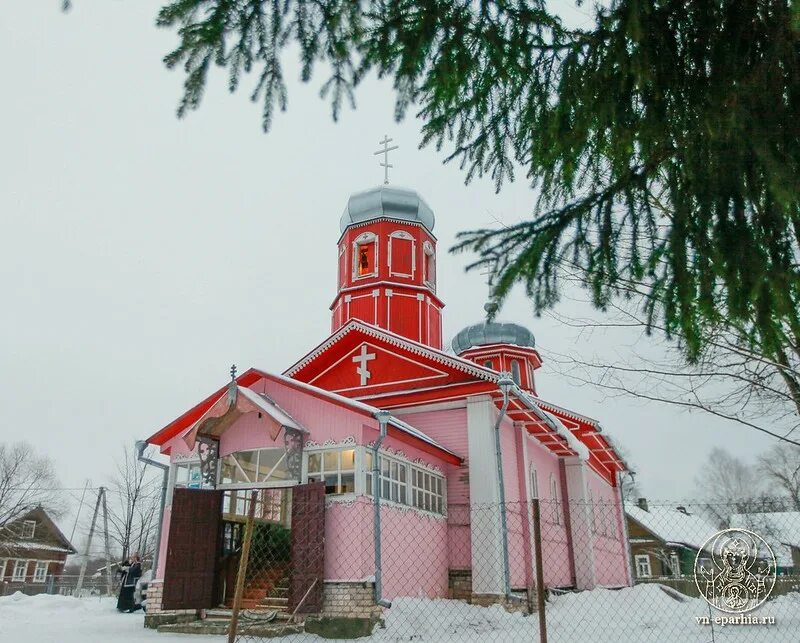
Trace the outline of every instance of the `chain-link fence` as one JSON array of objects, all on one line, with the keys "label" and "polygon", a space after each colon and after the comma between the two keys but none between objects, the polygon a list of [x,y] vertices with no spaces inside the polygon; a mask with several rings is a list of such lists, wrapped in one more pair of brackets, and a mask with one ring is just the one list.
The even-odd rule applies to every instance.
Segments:
[{"label": "chain-link fence", "polygon": [[425,498],[382,500],[377,509],[371,497],[303,497],[261,492],[247,521],[225,521],[226,604],[233,609],[234,641],[261,641],[281,634],[301,642],[313,632],[340,639],[365,636],[381,641],[481,642],[546,641],[553,643],[759,641],[800,641],[800,513],[783,506],[765,507],[739,503],[710,505],[643,502],[622,508],[618,503],[540,501],[499,505],[447,505],[438,501],[435,487]]}]

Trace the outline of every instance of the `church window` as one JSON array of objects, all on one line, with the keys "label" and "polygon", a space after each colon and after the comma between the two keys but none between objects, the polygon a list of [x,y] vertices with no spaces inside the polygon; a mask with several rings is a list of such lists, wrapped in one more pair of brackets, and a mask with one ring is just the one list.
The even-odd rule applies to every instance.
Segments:
[{"label": "church window", "polygon": [[490,360],[485,360],[483,364],[486,368],[493,368],[492,361]]},{"label": "church window", "polygon": [[407,232],[403,231],[394,231],[389,237],[388,259],[390,276],[395,276],[413,278],[416,269],[415,244],[413,236]]},{"label": "church window", "polygon": [[422,510],[443,514],[444,502],[443,481],[442,477],[416,467],[412,467],[412,505]]},{"label": "church window", "polygon": [[532,499],[538,499],[539,497],[538,479],[537,472],[535,467],[531,466],[530,473],[530,490]]},{"label": "church window", "polygon": [[644,578],[651,577],[652,575],[650,560],[649,556],[645,554],[637,554],[635,557],[635,565],[637,578]]},{"label": "church window", "polygon": [[308,482],[325,481],[325,493],[329,495],[355,492],[355,449],[333,449],[308,453],[307,466]]},{"label": "church window", "polygon": [[511,361],[511,366],[512,378],[515,384],[519,385],[521,384],[520,373],[520,365],[519,360],[515,359]]},{"label": "church window", "polygon": [[552,522],[557,525],[561,523],[561,515],[558,494],[558,486],[555,477],[551,475],[550,478],[550,490],[552,509]]},{"label": "church window", "polygon": [[198,462],[180,463],[175,465],[176,467],[174,487],[198,489],[202,487],[202,474],[199,460]]},{"label": "church window", "polygon": [[424,257],[424,282],[433,290],[435,290],[436,277],[435,272],[435,255],[433,247],[427,240],[423,245]]},{"label": "church window", "polygon": [[377,275],[377,236],[372,233],[364,233],[358,237],[354,243],[353,265],[353,279]]},{"label": "church window", "polygon": [[255,486],[284,485],[288,482],[294,482],[288,468],[286,457],[286,450],[282,448],[267,448],[261,449],[242,451],[230,454],[222,458],[222,465],[221,484],[226,485],[238,485]]}]

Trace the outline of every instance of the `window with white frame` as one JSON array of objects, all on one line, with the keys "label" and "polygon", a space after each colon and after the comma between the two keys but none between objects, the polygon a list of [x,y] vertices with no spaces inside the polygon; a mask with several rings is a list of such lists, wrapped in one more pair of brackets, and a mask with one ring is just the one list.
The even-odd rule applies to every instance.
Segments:
[{"label": "window with white frame", "polygon": [[427,471],[411,466],[412,493],[412,505],[420,509],[437,513],[443,513],[444,504],[443,481],[442,477]]},{"label": "window with white frame", "polygon": [[37,561],[34,571],[33,578],[33,583],[44,583],[46,579],[48,567],[48,563],[45,561]]},{"label": "window with white frame", "polygon": [[413,278],[416,269],[415,246],[414,237],[406,231],[396,231],[389,234],[388,260],[390,276],[395,276]]},{"label": "window with white frame", "polygon": [[267,448],[235,452],[222,457],[221,485],[255,486],[284,485],[288,482],[294,482],[286,461],[286,450],[282,448]]},{"label": "window with white frame", "polygon": [[557,481],[551,473],[550,478],[550,492],[552,507],[552,520],[554,524],[559,525],[561,521],[561,516]]},{"label": "window with white frame", "polygon": [[635,557],[635,565],[637,578],[647,578],[652,576],[652,573],[649,554],[637,554]]},{"label": "window with white frame", "polygon": [[531,499],[539,499],[538,476],[535,467],[531,465],[530,470],[530,485]]},{"label": "window with white frame", "polygon": [[325,493],[329,495],[351,493],[355,493],[355,448],[344,448],[309,452],[307,462],[307,476],[308,482],[316,482],[323,481],[325,485]]},{"label": "window with white frame", "polygon": [[182,462],[175,465],[175,478],[174,487],[187,488],[198,489],[203,487],[202,474],[199,461],[194,462]]},{"label": "window with white frame", "polygon": [[[379,490],[381,498],[402,504],[408,504],[408,475],[407,464],[399,460],[380,454],[379,459]],[[367,451],[366,464],[366,486],[367,494],[372,495],[372,453]]]},{"label": "window with white frame", "polygon": [[377,236],[373,233],[362,233],[353,243],[353,279],[375,276],[378,274],[377,262],[378,260],[378,251]]},{"label": "window with white frame", "polygon": [[28,564],[28,560],[16,560],[14,565],[13,572],[12,581],[24,581],[26,577]]},{"label": "window with white frame", "polygon": [[24,520],[20,525],[20,534],[21,538],[26,539],[31,539],[34,537],[36,522],[33,520]]},{"label": "window with white frame", "polygon": [[680,571],[680,567],[679,558],[676,552],[671,552],[669,558],[670,563],[669,563],[672,575],[672,576],[677,578],[681,575]]},{"label": "window with white frame", "polygon": [[[381,498],[402,504],[406,504],[421,510],[428,511],[439,514],[444,514],[446,505],[445,496],[445,481],[444,477],[421,467],[416,466],[398,459],[380,454],[379,459]],[[372,452],[368,450],[365,453],[365,467],[366,489],[367,495],[372,495]]]},{"label": "window with white frame", "polygon": [[423,245],[424,267],[424,281],[431,289],[435,291],[436,268],[435,267],[435,252],[433,246],[430,242],[425,241]]}]

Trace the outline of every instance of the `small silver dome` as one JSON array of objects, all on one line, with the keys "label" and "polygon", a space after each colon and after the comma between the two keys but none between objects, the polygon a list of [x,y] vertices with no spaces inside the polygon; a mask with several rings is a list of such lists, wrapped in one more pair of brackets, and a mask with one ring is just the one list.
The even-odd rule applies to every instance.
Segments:
[{"label": "small silver dome", "polygon": [[348,226],[381,218],[387,218],[420,223],[432,233],[435,222],[434,213],[424,200],[413,190],[392,186],[384,185],[351,195],[340,220],[340,228],[343,233]]},{"label": "small silver dome", "polygon": [[526,347],[535,347],[535,339],[533,333],[526,328],[518,324],[506,322],[485,322],[469,326],[460,331],[453,339],[451,345],[453,350],[457,355],[473,347],[494,344],[511,344]]}]

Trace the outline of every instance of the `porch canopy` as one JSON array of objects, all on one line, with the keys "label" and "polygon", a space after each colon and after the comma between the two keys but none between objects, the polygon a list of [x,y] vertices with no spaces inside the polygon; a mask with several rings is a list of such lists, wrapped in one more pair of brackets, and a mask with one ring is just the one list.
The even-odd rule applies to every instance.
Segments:
[{"label": "porch canopy", "polygon": [[218,438],[240,418],[247,413],[257,411],[267,420],[266,426],[272,441],[276,440],[282,429],[306,434],[310,432],[267,396],[231,382],[226,392],[220,395],[198,420],[186,429],[181,435],[189,450],[194,449],[198,437]]}]

